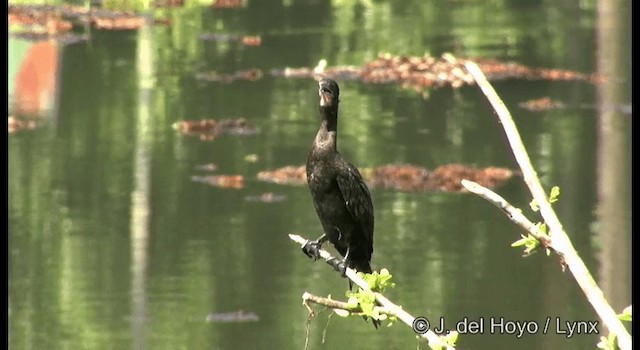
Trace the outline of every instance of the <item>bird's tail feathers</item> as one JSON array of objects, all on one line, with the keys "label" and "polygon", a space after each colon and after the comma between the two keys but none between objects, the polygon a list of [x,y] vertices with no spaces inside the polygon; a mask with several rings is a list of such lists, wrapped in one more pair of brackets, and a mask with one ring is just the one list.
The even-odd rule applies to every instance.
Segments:
[{"label": "bird's tail feathers", "polygon": [[349,261],[349,267],[356,270],[356,271],[366,273],[372,273],[373,271],[370,265],[370,262],[366,260],[357,260],[353,261]]}]

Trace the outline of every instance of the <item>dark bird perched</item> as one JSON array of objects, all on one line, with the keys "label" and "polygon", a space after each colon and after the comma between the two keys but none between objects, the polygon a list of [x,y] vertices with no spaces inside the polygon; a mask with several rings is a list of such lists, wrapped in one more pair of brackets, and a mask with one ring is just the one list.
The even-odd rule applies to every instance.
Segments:
[{"label": "dark bird perched", "polygon": [[370,262],[373,251],[373,240],[374,222],[373,207],[370,192],[357,168],[345,160],[336,149],[339,96],[339,86],[333,79],[322,79],[319,83],[319,109],[321,120],[320,126],[307,159],[306,169],[308,186],[310,190],[315,208],[325,233],[314,242],[310,242],[303,249],[309,257],[317,258],[318,249],[328,240],[344,258],[342,267],[346,270],[347,266],[363,273],[372,273]]}]

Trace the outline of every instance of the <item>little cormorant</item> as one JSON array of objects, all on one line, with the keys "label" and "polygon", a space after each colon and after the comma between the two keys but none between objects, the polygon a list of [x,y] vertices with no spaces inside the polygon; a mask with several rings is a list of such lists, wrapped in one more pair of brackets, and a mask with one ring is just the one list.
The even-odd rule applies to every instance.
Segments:
[{"label": "little cormorant", "polygon": [[344,265],[364,273],[372,273],[370,262],[373,250],[374,215],[370,192],[357,168],[343,158],[336,148],[339,95],[339,86],[334,80],[325,78],[319,82],[319,109],[321,120],[320,126],[307,159],[306,169],[308,186],[312,196],[314,205],[324,231],[323,235],[314,242],[308,244],[316,249],[303,249],[307,255],[317,258],[317,248],[328,240],[344,258]]}]

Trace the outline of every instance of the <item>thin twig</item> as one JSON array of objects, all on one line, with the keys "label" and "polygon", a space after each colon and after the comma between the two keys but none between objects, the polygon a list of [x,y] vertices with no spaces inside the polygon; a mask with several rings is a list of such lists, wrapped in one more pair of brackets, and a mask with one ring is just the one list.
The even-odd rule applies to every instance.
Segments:
[{"label": "thin twig", "polygon": [[554,251],[556,250],[549,236],[538,231],[538,226],[532,222],[523,214],[521,210],[513,206],[501,196],[489,189],[475,182],[464,179],[460,182],[467,190],[482,197],[502,210],[509,219],[528,232],[539,241],[541,245]]},{"label": "thin twig", "polygon": [[596,312],[610,331],[615,334],[618,340],[618,344],[622,350],[630,350],[632,345],[632,338],[609,304],[584,263],[577,253],[551,205],[535,171],[509,111],[482,72],[478,65],[471,61],[466,61],[465,66],[472,76],[493,107],[504,130],[516,160],[520,167],[525,181],[533,197],[539,205],[540,211],[550,231],[550,238],[557,253],[561,256]]},{"label": "thin twig", "polygon": [[[362,314],[362,310],[359,306],[354,308],[347,303],[342,301],[331,299],[315,295],[308,292],[306,292],[302,295],[303,303],[307,308],[311,314],[315,314],[308,304],[310,302],[320,305],[326,306],[330,308],[335,309],[347,311],[352,314],[358,315]],[[376,306],[375,309],[377,309],[380,314],[384,314],[394,316],[391,312],[383,307]]]},{"label": "thin twig", "polygon": [[[376,299],[386,313],[390,315],[394,316],[413,329],[416,318],[410,314],[378,292],[374,292]],[[455,348],[444,343],[437,334],[430,330],[429,329],[426,333],[417,335],[428,340],[430,345],[441,345],[444,349],[451,350],[455,350]],[[358,275],[356,271],[347,267],[345,273],[345,274],[352,282],[365,291],[370,291],[368,283]],[[330,265],[335,268],[334,264],[337,259],[323,249],[319,249],[318,251],[321,258],[322,258]],[[299,235],[289,234],[290,239],[298,243],[303,247],[309,242],[309,241]]]}]

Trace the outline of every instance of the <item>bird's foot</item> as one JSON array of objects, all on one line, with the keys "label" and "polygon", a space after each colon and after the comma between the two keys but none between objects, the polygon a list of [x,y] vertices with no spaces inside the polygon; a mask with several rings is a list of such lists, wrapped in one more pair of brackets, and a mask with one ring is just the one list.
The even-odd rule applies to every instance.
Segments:
[{"label": "bird's foot", "polygon": [[331,266],[333,266],[335,270],[341,273],[342,277],[346,277],[346,270],[348,266],[346,260],[344,259],[335,258],[328,262],[330,262]]},{"label": "bird's foot", "polygon": [[318,240],[314,241],[307,241],[307,242],[303,247],[302,245],[302,250],[308,257],[313,259],[316,260],[320,258],[320,251],[322,244],[323,243]]}]

